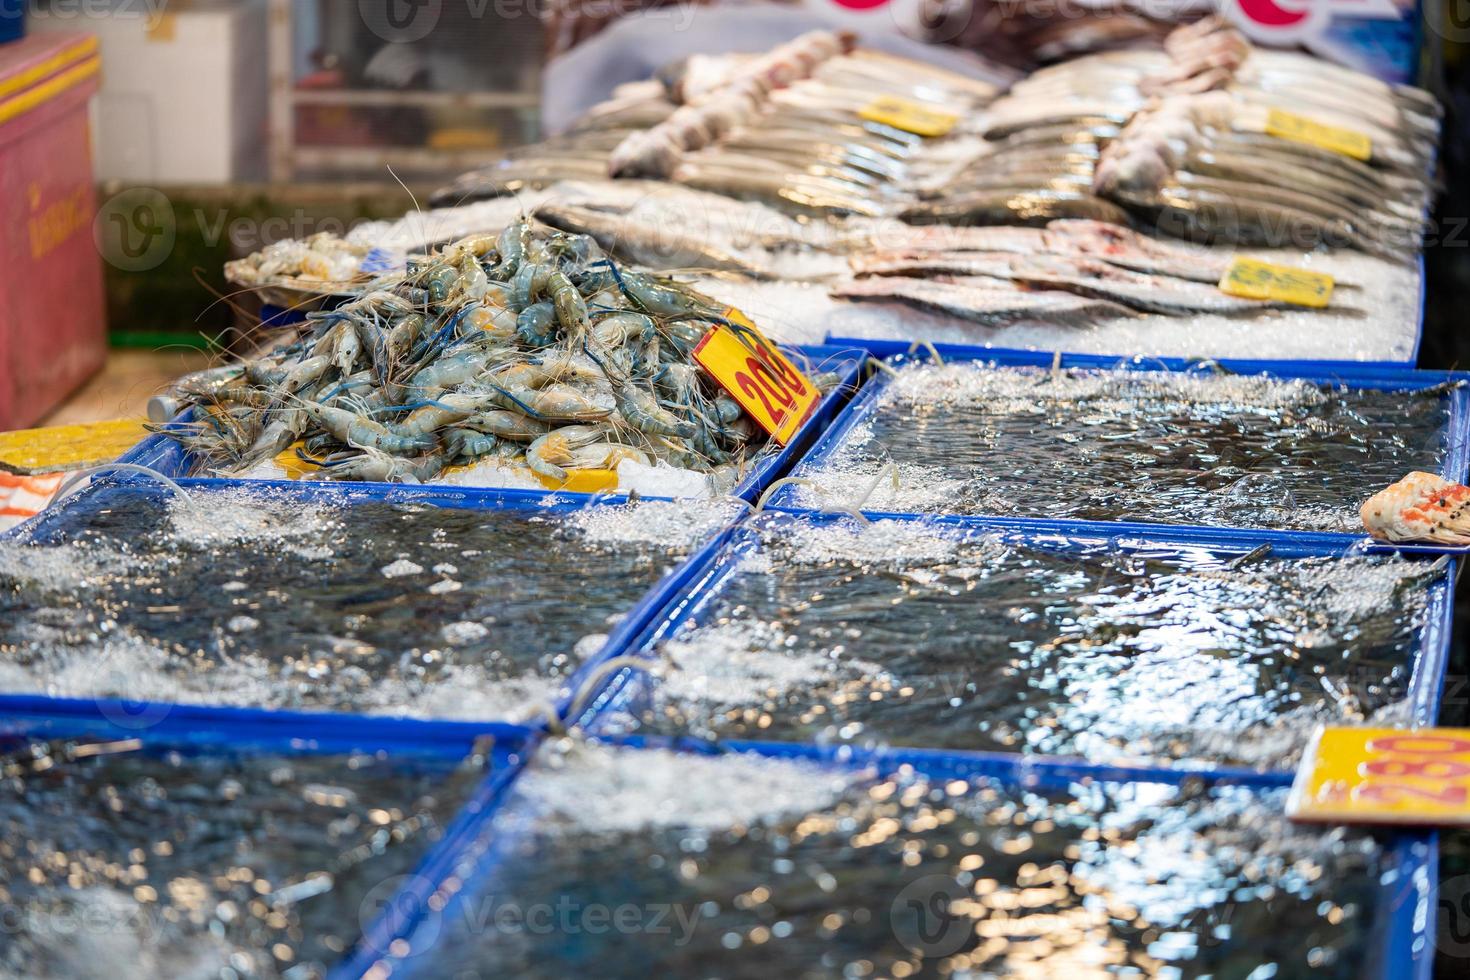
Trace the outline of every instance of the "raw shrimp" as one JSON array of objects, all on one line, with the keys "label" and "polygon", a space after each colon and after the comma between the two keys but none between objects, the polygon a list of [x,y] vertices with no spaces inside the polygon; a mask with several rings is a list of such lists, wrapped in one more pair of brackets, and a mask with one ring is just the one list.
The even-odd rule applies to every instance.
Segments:
[{"label": "raw shrimp", "polygon": [[565,483],[570,476],[564,466],[571,465],[574,459],[573,451],[586,447],[603,439],[608,431],[601,427],[577,425],[564,427],[548,433],[533,441],[526,454],[527,463],[535,473],[560,483]]}]

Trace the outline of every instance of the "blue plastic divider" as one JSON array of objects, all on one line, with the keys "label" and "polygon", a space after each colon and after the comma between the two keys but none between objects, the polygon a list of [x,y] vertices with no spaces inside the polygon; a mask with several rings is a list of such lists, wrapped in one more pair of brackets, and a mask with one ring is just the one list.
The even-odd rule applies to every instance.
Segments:
[{"label": "blue plastic divider", "polygon": [[[997,359],[1007,363],[1050,367],[1059,352],[1064,366],[1108,368],[1135,365],[1142,369],[1165,370],[1186,370],[1196,366],[1218,365],[1236,373],[1271,373],[1283,376],[1326,376],[1346,380],[1356,375],[1410,376],[1433,374],[1446,381],[1470,379],[1470,371],[1421,371],[1411,362],[1317,359],[1162,357],[1121,354],[1097,354],[1033,350],[965,344],[939,343],[931,345],[946,359]],[[875,358],[883,360],[906,355],[924,357],[931,344],[912,341],[855,337],[832,334],[825,338],[824,344],[864,349]]]},{"label": "blue plastic divider", "polygon": [[0,695],[0,736],[50,739],[81,737],[183,739],[201,747],[232,748],[248,745],[259,750],[300,751],[314,753],[372,752],[412,746],[418,752],[445,755],[461,754],[483,738],[512,741],[538,729],[495,721],[463,722],[367,716],[324,712],[276,711],[219,706],[74,698],[55,698],[42,695]]},{"label": "blue plastic divider", "polygon": [[[1366,389],[1396,391],[1421,390],[1470,380],[1470,372],[1428,372],[1395,366],[1366,366],[1352,362],[1202,361],[1162,358],[1119,358],[1107,356],[1023,351],[952,345],[935,345],[944,361],[987,361],[1002,367],[1052,367],[1090,369],[1122,369],[1150,372],[1209,373],[1215,365],[1237,374],[1264,374],[1273,377]],[[818,467],[837,453],[854,429],[868,421],[879,408],[879,402],[892,378],[884,371],[876,371],[802,460],[793,475]],[[1464,483],[1470,470],[1470,387],[1453,387],[1446,392],[1447,407],[1446,450],[1439,474],[1452,482]],[[1470,547],[1376,542],[1366,536],[1298,531],[1283,531],[1313,538],[1325,544],[1331,539],[1347,542],[1358,541],[1367,549],[1433,553],[1465,553]],[[929,360],[929,353],[898,342],[874,341],[868,343],[873,356],[895,365]],[[1089,522],[1058,518],[1058,522],[1074,527],[1102,523],[1135,529],[1214,529],[1208,526],[1137,522]],[[772,502],[783,507],[797,507],[797,490],[785,486],[777,491]],[[864,510],[873,515],[891,516],[893,512]]]},{"label": "blue plastic divider", "polygon": [[363,931],[357,943],[329,973],[330,977],[356,980],[364,976],[372,964],[394,948],[395,942],[410,934],[432,907],[434,897],[449,878],[479,834],[487,815],[494,813],[518,775],[530,762],[539,733],[533,733],[512,763],[492,771],[470,800],[463,805],[443,837],[390,899],[380,913]]},{"label": "blue plastic divider", "polygon": [[[795,461],[803,455],[837,415],[861,382],[861,371],[868,355],[861,348],[824,346],[784,347],[791,355],[814,370],[831,371],[839,374],[839,381],[822,399],[813,413],[799,429],[787,445],[756,459],[747,475],[732,491],[732,495],[753,503],[769,484],[784,474]],[[295,482],[192,477],[199,463],[174,440],[162,434],[153,434],[121,457],[120,462],[147,466],[175,479],[188,478],[232,485]],[[470,496],[496,493],[498,488],[456,487]],[[398,486],[355,481],[354,486]],[[172,424],[186,423],[190,419],[186,414]]]},{"label": "blue plastic divider", "polygon": [[[795,760],[868,773],[879,779],[909,770],[933,782],[987,777],[1007,788],[1066,790],[1070,785],[1092,783],[1239,786],[1260,791],[1283,791],[1290,783],[1290,775],[1232,770],[1143,770],[1010,755],[909,750],[873,750],[774,742],[729,741],[714,745],[696,740],[624,736],[593,739],[629,751],[661,749],[702,754],[748,753],[774,759]],[[1435,835],[1408,831],[1388,844],[1395,868],[1380,879],[1384,916],[1369,944],[1374,961],[1364,964],[1364,975],[1391,980],[1428,980],[1433,962],[1433,928],[1436,893]],[[499,834],[494,821],[511,798],[515,780],[536,772],[534,757],[480,815],[476,830],[461,837],[448,904],[438,910],[449,919],[467,902],[479,898],[497,870],[518,858],[514,850],[520,836]],[[420,914],[403,934],[396,952],[388,945],[380,958],[355,960],[350,971],[333,972],[334,980],[357,976],[368,967],[394,976],[437,977],[432,950],[441,923]]]},{"label": "blue plastic divider", "polygon": [[[891,518],[965,539],[990,534],[1010,543],[1064,553],[1093,548],[1143,554],[1192,548],[1224,555],[1244,555],[1264,544],[1271,544],[1271,557],[1293,558],[1338,556],[1356,549],[1335,547],[1286,532],[1217,531],[1153,526],[1120,531],[1109,525],[1091,525],[1092,533],[1079,533],[1065,522],[1019,522],[994,519],[906,515]],[[722,548],[706,552],[704,565],[689,572],[690,589],[670,602],[624,649],[633,657],[653,663],[657,647],[691,623],[699,623],[709,615],[747,556],[759,549],[761,531],[804,521],[828,524],[849,519],[847,515],[776,509],[733,528]],[[1438,580],[1429,586],[1425,614],[1406,695],[1416,724],[1433,723],[1448,662],[1456,561],[1445,556]],[[609,653],[586,665],[589,676],[607,675],[585,698],[586,708],[568,716],[569,723],[596,732],[606,732],[609,718],[632,707],[651,692],[656,683],[647,671],[628,663],[611,670]],[[1137,773],[1175,770],[1143,760],[1127,768]],[[1226,771],[1228,767],[1207,766],[1204,771]],[[1079,760],[1078,765],[1095,769],[1097,765]]]}]

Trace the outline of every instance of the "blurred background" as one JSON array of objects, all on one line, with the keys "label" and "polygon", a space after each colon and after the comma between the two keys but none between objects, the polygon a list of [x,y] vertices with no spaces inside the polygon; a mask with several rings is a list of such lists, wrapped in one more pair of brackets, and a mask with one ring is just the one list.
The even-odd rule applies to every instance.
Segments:
[{"label": "blurred background", "polygon": [[[927,57],[1000,82],[1030,68],[1090,51],[1156,42],[1170,27],[1214,7],[1208,0],[1135,3],[1130,0],[579,0],[0,0],[5,35],[25,38],[0,48],[0,78],[16,78],[83,37],[96,40],[81,59],[99,59],[65,110],[90,120],[86,150],[46,162],[50,191],[26,176],[24,154],[15,150],[3,176],[18,201],[54,236],[75,237],[50,264],[95,265],[101,308],[89,310],[91,350],[73,354],[47,390],[23,396],[11,426],[53,418],[67,396],[103,367],[106,346],[115,350],[102,396],[146,388],[156,359],[126,352],[169,350],[158,363],[170,373],[193,364],[188,352],[235,345],[257,313],[250,296],[229,296],[221,266],[276,240],[350,229],[363,221],[401,216],[448,179],[517,146],[551,135],[621,82],[635,80],[692,51],[758,51],[810,27],[836,24],[854,29],[871,45]],[[1454,3],[1418,8],[1387,0],[1340,0],[1324,23],[1294,42],[1382,77],[1418,82],[1438,92],[1450,107],[1443,158],[1445,216],[1470,214],[1457,174],[1465,155],[1463,52],[1470,26],[1457,23]],[[1467,234],[1447,218],[1442,245],[1431,250],[1424,366],[1460,365],[1462,334],[1440,302],[1465,284]],[[1226,0],[1227,11],[1263,17],[1260,0]],[[91,182],[95,199],[82,206],[80,183]],[[8,284],[15,292],[34,292],[34,280]],[[91,401],[80,412],[117,409]],[[82,334],[57,327],[74,345]],[[69,288],[77,303],[88,289]]]}]

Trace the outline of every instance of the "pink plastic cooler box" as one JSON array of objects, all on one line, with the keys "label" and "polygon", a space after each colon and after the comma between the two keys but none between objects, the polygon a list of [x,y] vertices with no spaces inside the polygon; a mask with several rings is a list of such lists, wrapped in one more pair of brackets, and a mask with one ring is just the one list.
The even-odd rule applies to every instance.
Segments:
[{"label": "pink plastic cooler box", "polygon": [[0,46],[0,430],[31,426],[101,367],[107,353],[101,259],[93,238],[95,204],[87,105],[97,87],[101,65],[96,37],[78,33],[48,33]]}]

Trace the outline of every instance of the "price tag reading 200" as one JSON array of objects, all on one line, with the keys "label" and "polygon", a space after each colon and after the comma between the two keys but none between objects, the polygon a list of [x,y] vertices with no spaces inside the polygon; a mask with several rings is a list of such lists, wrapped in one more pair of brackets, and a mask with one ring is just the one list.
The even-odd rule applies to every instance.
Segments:
[{"label": "price tag reading 200", "polygon": [[1308,822],[1389,823],[1448,826],[1470,824],[1470,730],[1425,728],[1410,729],[1325,728],[1319,732],[1303,759],[1287,808],[1290,818]]},{"label": "price tag reading 200", "polygon": [[784,447],[820,401],[820,394],[810,380],[753,327],[740,322],[744,317],[728,315],[729,322],[709,331],[694,350],[694,357],[771,437]]}]

